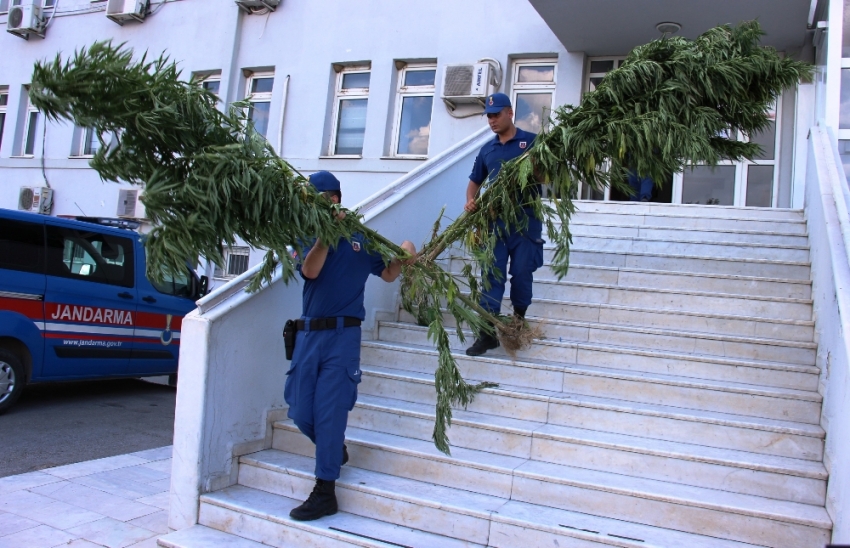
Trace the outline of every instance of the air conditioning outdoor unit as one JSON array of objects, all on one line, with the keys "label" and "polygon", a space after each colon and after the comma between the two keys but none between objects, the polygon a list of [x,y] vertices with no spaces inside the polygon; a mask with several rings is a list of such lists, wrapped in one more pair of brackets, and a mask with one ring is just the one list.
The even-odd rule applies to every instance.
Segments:
[{"label": "air conditioning outdoor unit", "polygon": [[442,98],[446,101],[454,104],[469,103],[479,103],[483,105],[484,98],[493,92],[493,86],[490,75],[492,67],[489,63],[446,65],[444,71]]},{"label": "air conditioning outdoor unit", "polygon": [[235,0],[238,7],[248,13],[253,13],[258,10],[265,9],[272,11],[281,3],[281,0]]},{"label": "air conditioning outdoor unit", "polygon": [[121,189],[119,192],[119,196],[117,208],[117,216],[122,217],[127,217],[136,218],[136,207],[138,199],[138,190],[126,189]]},{"label": "air conditioning outdoor unit", "polygon": [[33,2],[9,7],[7,22],[7,32],[28,40],[30,34],[34,34],[43,38],[45,29],[45,21],[42,15],[41,7]]},{"label": "air conditioning outdoor unit", "polygon": [[106,16],[111,20],[121,25],[128,21],[133,20],[143,22],[148,9],[148,0],[109,0],[106,9]]},{"label": "air conditioning outdoor unit", "polygon": [[49,215],[52,209],[53,201],[53,189],[42,187],[20,187],[18,208],[19,210],[42,214]]}]

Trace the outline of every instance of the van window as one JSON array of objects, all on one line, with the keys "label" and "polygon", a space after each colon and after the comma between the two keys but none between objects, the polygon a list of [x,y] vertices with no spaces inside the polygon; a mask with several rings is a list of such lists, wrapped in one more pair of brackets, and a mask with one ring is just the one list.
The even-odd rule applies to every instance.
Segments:
[{"label": "van window", "polygon": [[188,269],[176,274],[171,273],[167,269],[163,269],[162,274],[163,278],[162,282],[156,282],[151,279],[151,283],[158,292],[169,295],[190,298],[192,297],[192,279]]},{"label": "van window", "polygon": [[48,249],[47,272],[50,275],[127,287],[134,287],[133,262],[133,239],[94,232],[47,225],[47,245]]},{"label": "van window", "polygon": [[44,225],[39,223],[33,223],[8,219],[0,219],[0,269],[6,269],[33,273],[44,274]]}]

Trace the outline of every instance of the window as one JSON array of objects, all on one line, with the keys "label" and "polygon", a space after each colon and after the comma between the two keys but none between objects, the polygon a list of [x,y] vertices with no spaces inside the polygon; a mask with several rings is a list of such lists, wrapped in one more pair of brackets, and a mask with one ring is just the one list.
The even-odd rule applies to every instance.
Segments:
[{"label": "window", "polygon": [[594,91],[602,81],[605,75],[610,72],[619,67],[626,58],[621,56],[619,57],[597,58],[588,58],[587,75],[585,85],[585,92]]},{"label": "window", "polygon": [[428,155],[432,111],[435,89],[436,65],[409,65],[401,69],[398,76],[398,94],[396,106],[394,139],[392,151],[393,156],[403,157],[408,156],[420,157]]},{"label": "window", "polygon": [[[247,79],[247,99],[250,103],[248,118],[253,125],[257,133],[265,137],[267,136],[274,77],[273,73],[254,73]],[[215,87],[217,92],[218,87],[217,84]]]},{"label": "window", "polygon": [[150,280],[155,289],[161,293],[174,296],[191,298],[193,291],[193,278],[188,269],[176,274],[171,273],[164,268],[162,272],[163,278],[161,282]]},{"label": "window", "polygon": [[21,156],[33,156],[35,152],[38,125],[39,121],[39,112],[30,102],[27,88],[26,93],[26,105],[25,122],[22,141]]},{"label": "window", "polygon": [[370,72],[369,68],[346,67],[337,75],[336,91],[334,101],[334,124],[331,138],[330,155],[345,155],[358,156],[362,154],[365,132],[368,97],[370,82]]},{"label": "window", "polygon": [[[202,88],[218,96],[220,91],[221,77],[220,71],[212,72],[205,71],[203,72],[194,73],[193,78],[195,81],[199,82]],[[250,88],[247,93],[250,94]]]},{"label": "window", "polygon": [[0,87],[0,147],[2,147],[2,141],[6,117],[7,108],[8,104],[8,88]]},{"label": "window", "polygon": [[86,128],[78,127],[77,130],[78,139],[76,142],[76,147],[72,154],[73,156],[84,157],[94,156],[100,148],[100,140],[96,131],[92,128]]},{"label": "window", "polygon": [[523,130],[538,133],[543,129],[543,125],[548,119],[553,106],[556,83],[556,64],[552,61],[522,61],[514,63],[512,85],[512,102],[514,106],[515,122],[516,126]]},{"label": "window", "polygon": [[47,271],[48,275],[127,287],[134,287],[133,262],[133,239],[86,231],[54,226],[47,226]]},{"label": "window", "polygon": [[44,228],[42,224],[32,223],[6,219],[0,219],[0,269],[37,273],[44,274]]},{"label": "window", "polygon": [[225,268],[216,266],[214,273],[214,278],[232,278],[240,275],[248,270],[249,256],[249,247],[228,247],[224,252]]}]

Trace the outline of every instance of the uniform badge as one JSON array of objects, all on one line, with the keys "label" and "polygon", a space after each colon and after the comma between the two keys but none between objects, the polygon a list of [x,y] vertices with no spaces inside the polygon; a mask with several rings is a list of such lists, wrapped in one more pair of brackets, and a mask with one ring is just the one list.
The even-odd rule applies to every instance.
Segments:
[{"label": "uniform badge", "polygon": [[353,242],[352,243],[352,247],[355,252],[359,252],[361,250],[361,246],[360,242],[355,241]]},{"label": "uniform badge", "polygon": [[493,106],[494,102],[492,94],[489,98],[489,106]]},{"label": "uniform badge", "polygon": [[519,142],[519,147],[520,149],[524,149],[527,147],[527,143],[526,141],[523,141]]}]

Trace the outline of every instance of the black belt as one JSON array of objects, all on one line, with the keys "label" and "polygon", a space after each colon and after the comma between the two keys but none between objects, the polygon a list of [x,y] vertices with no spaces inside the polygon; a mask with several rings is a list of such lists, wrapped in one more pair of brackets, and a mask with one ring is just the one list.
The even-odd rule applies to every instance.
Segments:
[{"label": "black belt", "polygon": [[[330,317],[328,318],[314,318],[309,320],[309,331],[336,329],[337,327],[337,317]],[[344,317],[343,327],[355,327],[360,326],[362,322],[359,318],[349,317]],[[307,321],[299,318],[296,322],[297,330],[302,331],[307,328]]]}]

